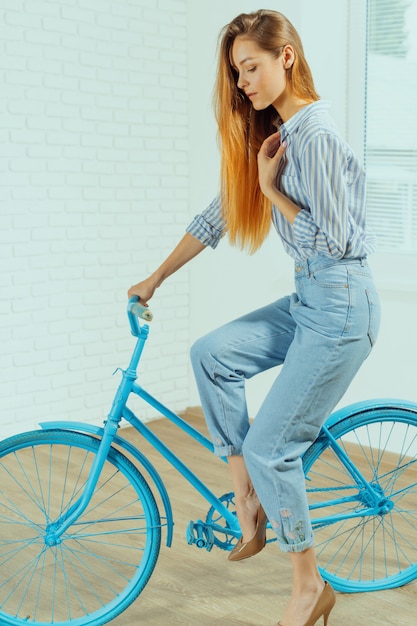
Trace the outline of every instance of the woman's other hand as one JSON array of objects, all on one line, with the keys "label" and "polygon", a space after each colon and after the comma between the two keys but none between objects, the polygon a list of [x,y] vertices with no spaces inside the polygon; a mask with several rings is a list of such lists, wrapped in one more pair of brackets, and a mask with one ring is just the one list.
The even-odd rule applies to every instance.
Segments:
[{"label": "woman's other hand", "polygon": [[148,300],[150,300],[154,293],[156,288],[156,286],[151,276],[149,278],[134,285],[129,288],[128,293],[128,297],[138,296],[142,305],[146,307],[148,306]]},{"label": "woman's other hand", "polygon": [[206,245],[202,243],[187,231],[171,253],[155,272],[154,272],[146,279],[130,287],[128,291],[128,297],[137,296],[140,298],[140,303],[144,306],[148,306],[148,301],[153,295],[156,289],[161,286],[164,280],[175,272],[205,249]]},{"label": "woman's other hand", "polygon": [[285,152],[286,146],[286,142],[281,143],[280,136],[280,132],[278,131],[265,139],[258,153],[258,174],[260,187],[265,196],[272,200],[272,195],[277,191],[276,182],[279,164]]}]

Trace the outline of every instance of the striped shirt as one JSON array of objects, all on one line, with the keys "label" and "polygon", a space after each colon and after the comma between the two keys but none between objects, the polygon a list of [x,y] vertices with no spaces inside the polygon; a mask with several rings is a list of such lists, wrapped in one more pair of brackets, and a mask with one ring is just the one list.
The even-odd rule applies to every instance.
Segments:
[{"label": "striped shirt", "polygon": [[[303,108],[280,127],[281,141],[287,141],[287,149],[278,169],[277,187],[301,209],[292,225],[273,205],[272,220],[288,254],[295,259],[304,259],[322,255],[337,259],[365,257],[375,249],[374,237],[366,230],[366,186],[365,173],[360,163],[348,145],[340,137],[333,121],[328,112],[329,103],[320,100]],[[220,197],[218,195],[203,212],[194,219],[186,230],[204,244],[215,248],[225,233]]]}]

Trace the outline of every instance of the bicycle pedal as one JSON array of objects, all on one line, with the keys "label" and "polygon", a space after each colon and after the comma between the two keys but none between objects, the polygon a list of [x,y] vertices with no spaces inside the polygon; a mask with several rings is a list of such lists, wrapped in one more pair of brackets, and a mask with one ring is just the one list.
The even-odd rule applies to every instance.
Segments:
[{"label": "bicycle pedal", "polygon": [[198,520],[195,522],[191,520],[188,525],[186,531],[186,540],[189,545],[195,545],[199,548],[204,548],[210,552],[214,544],[214,535],[211,527],[205,523],[202,520]]}]

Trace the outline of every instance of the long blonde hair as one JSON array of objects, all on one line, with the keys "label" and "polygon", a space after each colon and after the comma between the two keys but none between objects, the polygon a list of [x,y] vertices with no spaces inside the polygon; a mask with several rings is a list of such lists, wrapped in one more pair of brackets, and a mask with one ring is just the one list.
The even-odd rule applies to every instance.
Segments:
[{"label": "long blonde hair", "polygon": [[286,17],[277,11],[262,10],[251,13],[239,15],[220,32],[218,70],[214,96],[214,105],[221,147],[221,190],[223,213],[229,236],[231,242],[247,249],[252,253],[260,247],[268,234],[271,224],[271,203],[261,192],[258,181],[257,155],[264,139],[277,130],[274,123],[278,114],[272,105],[261,111],[253,109],[251,102],[237,87],[238,75],[231,62],[231,50],[236,37],[243,35],[254,42],[262,49],[278,57],[285,45],[291,45],[294,50],[294,61],[292,67],[287,70],[287,79],[295,95],[308,102],[317,101],[319,97],[315,90],[312,75],[305,57],[301,40],[296,30]]}]

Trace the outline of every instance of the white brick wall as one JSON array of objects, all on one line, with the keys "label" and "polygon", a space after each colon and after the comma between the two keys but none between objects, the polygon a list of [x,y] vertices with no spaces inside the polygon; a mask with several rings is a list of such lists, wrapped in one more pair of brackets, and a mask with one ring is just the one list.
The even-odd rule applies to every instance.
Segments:
[{"label": "white brick wall", "polygon": [[[186,0],[0,0],[0,269],[0,437],[36,426],[39,420],[58,418],[100,422],[106,415],[119,378],[110,377],[117,366],[126,367],[133,343],[125,316],[126,292],[129,285],[146,276],[179,238],[189,217],[188,205],[187,56]],[[186,407],[188,394],[188,270],[181,270],[153,300],[154,318],[143,374],[144,383],[175,410]],[[169,300],[175,293],[183,308],[175,311]],[[138,404],[134,407],[144,418],[153,414]]]}]

